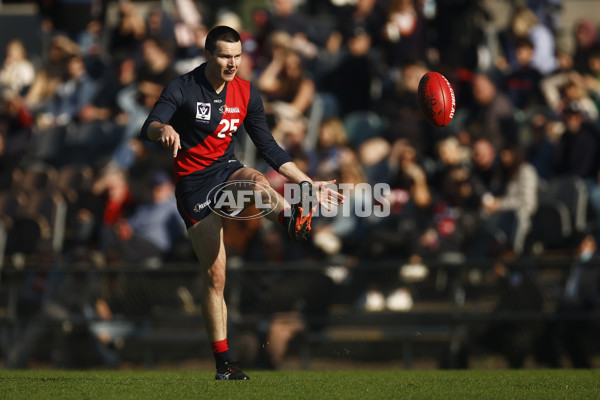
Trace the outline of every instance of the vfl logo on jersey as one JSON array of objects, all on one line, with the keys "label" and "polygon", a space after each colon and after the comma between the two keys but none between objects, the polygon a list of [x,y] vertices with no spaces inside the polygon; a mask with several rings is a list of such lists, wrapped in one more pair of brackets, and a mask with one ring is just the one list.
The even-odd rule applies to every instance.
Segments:
[{"label": "vfl logo on jersey", "polygon": [[197,102],[196,116],[196,120],[206,121],[210,121],[211,113],[211,103],[209,103]]},{"label": "vfl logo on jersey", "polygon": [[240,111],[239,107],[229,107],[225,105],[224,105],[219,108],[219,112],[222,114],[227,114],[227,113],[231,114],[240,113]]}]

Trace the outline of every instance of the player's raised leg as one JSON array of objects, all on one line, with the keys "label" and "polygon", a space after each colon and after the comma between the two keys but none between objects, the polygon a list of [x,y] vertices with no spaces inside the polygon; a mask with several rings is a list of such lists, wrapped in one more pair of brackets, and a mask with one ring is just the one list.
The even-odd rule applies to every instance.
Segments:
[{"label": "player's raised leg", "polygon": [[[267,204],[271,207],[271,211],[264,216],[269,219],[283,225],[288,231],[291,238],[298,240],[307,240],[310,234],[312,215],[312,208],[316,203],[316,199],[312,192],[312,186],[308,183],[300,185],[300,195],[295,203],[290,205],[287,200],[272,188],[264,175],[253,168],[245,167],[234,172],[228,180],[229,182],[236,181],[240,184],[227,186],[232,190],[252,190],[260,193],[262,204]],[[244,207],[254,204],[256,198],[252,197],[248,197]],[[233,198],[238,198],[235,192]]]},{"label": "player's raised leg", "polygon": [[227,340],[227,309],[224,297],[224,291],[226,279],[226,258],[221,217],[212,213],[188,229],[189,236],[201,268],[203,280],[203,288],[201,301],[202,305],[202,311],[207,333],[212,346],[217,368],[216,380],[245,380],[249,379],[236,364],[231,362]]}]

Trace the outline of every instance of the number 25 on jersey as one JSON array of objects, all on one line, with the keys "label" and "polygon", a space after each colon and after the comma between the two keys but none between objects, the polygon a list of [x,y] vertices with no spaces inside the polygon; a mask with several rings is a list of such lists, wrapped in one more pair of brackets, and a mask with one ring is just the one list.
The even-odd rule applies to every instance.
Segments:
[{"label": "number 25 on jersey", "polygon": [[221,138],[225,138],[227,134],[231,137],[233,133],[237,131],[240,121],[239,119],[232,119],[230,120],[226,119],[222,119],[219,124],[219,126],[223,125],[223,128],[218,132],[217,137]]}]

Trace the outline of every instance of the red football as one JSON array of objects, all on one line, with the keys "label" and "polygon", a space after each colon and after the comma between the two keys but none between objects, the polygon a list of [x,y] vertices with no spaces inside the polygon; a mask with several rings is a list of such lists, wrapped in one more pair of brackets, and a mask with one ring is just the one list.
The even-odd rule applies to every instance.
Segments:
[{"label": "red football", "polygon": [[436,126],[441,127],[448,125],[454,116],[455,112],[455,96],[452,87],[448,81],[442,74],[435,72],[428,72],[421,78],[418,88],[418,100],[421,111],[429,122]]}]

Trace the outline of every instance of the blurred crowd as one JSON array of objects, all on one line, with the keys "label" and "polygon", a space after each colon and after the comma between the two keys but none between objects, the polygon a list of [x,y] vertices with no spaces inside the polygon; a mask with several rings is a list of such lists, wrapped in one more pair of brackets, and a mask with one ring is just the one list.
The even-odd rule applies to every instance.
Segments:
[{"label": "blurred crowd", "polygon": [[[513,256],[556,245],[532,236],[541,200],[552,197],[553,181],[570,177],[566,185],[582,186],[584,224],[574,224],[583,212],[567,203],[573,218],[572,235],[560,239],[558,247],[574,249],[583,236],[596,234],[600,212],[600,187],[598,183],[598,99],[600,95],[600,50],[597,25],[581,18],[572,32],[574,47],[568,51],[557,44],[561,18],[561,2],[515,2],[506,29],[494,29],[493,15],[478,2],[391,0],[360,0],[352,2],[302,2],[275,0],[253,11],[249,27],[232,11],[189,0],[151,4],[122,1],[112,4],[119,13],[109,24],[106,0],[72,3],[58,0],[38,2],[43,31],[48,38],[42,55],[30,55],[17,36],[8,43],[1,72],[0,149],[3,227],[16,230],[15,218],[35,217],[27,231],[9,234],[7,253],[68,252],[83,247],[118,260],[134,261],[142,254],[160,259],[189,259],[179,227],[172,226],[169,196],[174,188],[163,175],[171,170],[169,155],[139,135],[140,126],[166,83],[175,76],[189,71],[203,62],[203,41],[210,26],[228,23],[242,33],[244,58],[238,75],[253,82],[264,96],[265,109],[274,137],[312,177],[346,183],[389,183],[391,214],[388,218],[317,218],[312,242],[307,246],[290,243],[282,230],[263,221],[227,222],[229,249],[248,260],[283,261],[307,257],[324,258],[339,255],[376,259],[391,257],[418,260],[437,258],[459,259]],[[436,128],[426,122],[418,109],[416,93],[420,77],[430,69],[443,73],[455,87],[457,114],[449,127]],[[275,188],[281,189],[285,181],[255,155],[243,132],[238,132],[238,154],[266,173]],[[12,239],[29,233],[33,229],[52,246]],[[373,194],[351,193],[349,201],[359,208]],[[66,206],[63,227],[58,230],[57,211],[61,196]],[[34,192],[42,190],[52,195],[50,200]]]},{"label": "blurred crowd", "polygon": [[[202,64],[204,39],[211,26],[226,24],[241,32],[244,54],[239,76],[252,82],[261,91],[273,137],[311,177],[346,183],[389,183],[390,217],[315,217],[312,240],[307,244],[291,242],[283,229],[264,220],[225,220],[225,241],[231,255],[250,261],[331,260],[339,257],[363,260],[401,259],[418,275],[429,260],[457,263],[491,258],[506,260],[556,250],[588,260],[600,230],[600,40],[597,23],[582,16],[567,34],[574,42],[570,49],[560,45],[562,1],[513,1],[509,23],[501,30],[484,3],[465,0],[394,0],[316,1],[273,0],[252,11],[249,25],[225,4],[187,0],[154,3],[50,0],[37,2],[45,40],[42,54],[30,54],[16,32],[4,51],[0,79],[0,224],[7,233],[5,253],[13,262],[67,260],[80,263],[82,258],[98,266],[129,261],[157,265],[164,261],[191,261],[195,260],[175,206],[170,153],[139,136],[140,127],[168,81]],[[443,73],[454,87],[457,103],[455,119],[446,128],[435,128],[422,117],[416,98],[419,80],[428,70]],[[275,188],[282,191],[285,181],[259,158],[240,129],[237,148],[240,159],[265,173]],[[398,279],[357,272],[355,277],[365,289],[372,283],[384,292],[392,290]],[[355,207],[373,203],[370,192],[355,191],[347,199]],[[390,308],[402,309],[408,303],[405,292],[393,292]],[[370,299],[371,308],[380,309],[381,299]],[[117,10],[114,21],[107,17],[110,6]]]}]

